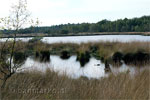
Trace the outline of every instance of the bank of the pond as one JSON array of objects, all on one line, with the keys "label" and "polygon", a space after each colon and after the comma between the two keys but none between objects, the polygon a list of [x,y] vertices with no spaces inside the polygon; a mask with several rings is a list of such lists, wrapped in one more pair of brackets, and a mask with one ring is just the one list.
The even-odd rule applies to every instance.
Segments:
[{"label": "bank of the pond", "polygon": [[[37,37],[60,37],[75,36],[87,36],[102,35],[138,35],[149,36],[150,34],[150,32],[98,32],[90,33],[85,32],[81,33],[75,33],[61,34],[54,35],[52,34],[41,33],[37,33],[23,34],[17,34],[17,38],[22,38]],[[13,34],[4,34],[0,37],[3,38],[13,38]]]},{"label": "bank of the pond", "polygon": [[130,77],[130,76],[128,72],[124,72],[117,75],[112,74],[108,77],[107,77],[100,79],[89,79],[82,77],[78,79],[71,79],[64,75],[60,75],[57,73],[50,70],[47,70],[44,74],[37,71],[27,72],[14,74],[7,82],[6,84],[6,88],[2,91],[2,95],[3,95],[2,99],[7,100],[17,99],[21,100],[26,99],[30,100],[31,99],[82,99],[122,99],[143,100],[147,100],[150,98],[149,95],[149,70],[145,70],[137,73],[134,77]]}]

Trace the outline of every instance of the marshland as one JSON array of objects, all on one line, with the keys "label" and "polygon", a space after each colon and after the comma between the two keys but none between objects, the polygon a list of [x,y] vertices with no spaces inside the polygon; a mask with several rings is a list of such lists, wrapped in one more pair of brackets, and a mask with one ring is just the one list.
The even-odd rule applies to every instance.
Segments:
[{"label": "marshland", "polygon": [[[27,41],[22,41],[20,40],[16,41],[16,46],[12,63],[18,64],[21,64],[21,67],[19,67],[14,75],[8,80],[7,80],[5,88],[2,93],[5,99],[53,99],[85,99],[89,98],[94,99],[125,99],[149,99],[149,77],[150,55],[150,41],[130,41],[126,42],[110,41],[90,42],[78,43],[69,42],[51,43],[47,43],[42,41],[42,37],[34,37]],[[12,43],[12,41],[8,41],[3,50],[5,56],[10,53],[9,47]],[[3,46],[5,42],[1,42],[1,46]]]},{"label": "marshland", "polygon": [[[148,0],[120,0],[122,1],[116,0],[111,1],[105,0],[10,0],[3,0],[0,4],[0,100],[44,100],[67,99],[71,100],[76,99],[91,99],[114,100],[118,99],[123,100],[150,100],[150,16],[147,15],[150,1]],[[31,16],[31,10],[34,16]]]}]

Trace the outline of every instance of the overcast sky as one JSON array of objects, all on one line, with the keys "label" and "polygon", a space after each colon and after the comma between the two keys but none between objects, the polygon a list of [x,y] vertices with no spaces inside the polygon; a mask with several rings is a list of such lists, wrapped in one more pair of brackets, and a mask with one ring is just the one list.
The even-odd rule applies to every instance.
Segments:
[{"label": "overcast sky", "polygon": [[[127,17],[127,18],[140,17],[144,15],[150,15],[150,0],[28,0],[28,8],[32,14],[32,16],[36,18],[38,17],[42,23],[41,25],[44,26],[56,25],[60,24],[73,23],[78,23],[87,22],[94,23],[99,21],[103,19],[114,20]],[[0,17],[4,17],[8,15],[10,7],[16,0],[1,0],[0,5]]]}]

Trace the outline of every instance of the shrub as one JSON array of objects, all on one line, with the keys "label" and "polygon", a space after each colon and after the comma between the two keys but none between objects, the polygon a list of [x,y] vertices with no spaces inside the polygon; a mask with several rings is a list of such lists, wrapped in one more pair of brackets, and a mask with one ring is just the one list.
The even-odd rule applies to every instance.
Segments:
[{"label": "shrub", "polygon": [[133,62],[134,54],[132,53],[126,53],[128,54],[124,55],[123,59],[126,64],[128,64],[132,62]]},{"label": "shrub", "polygon": [[48,51],[43,51],[39,52],[41,53],[41,60],[44,61],[49,61],[50,59],[50,52]]},{"label": "shrub", "polygon": [[135,61],[135,65],[137,61],[139,63],[142,64],[148,61],[150,57],[149,54],[141,52],[138,52],[134,54],[134,58],[136,62]]},{"label": "shrub", "polygon": [[39,60],[43,62],[44,60],[46,62],[50,60],[50,51],[44,50],[46,51],[39,51],[41,52],[36,51],[35,53],[35,57],[38,58],[39,58]]},{"label": "shrub", "polygon": [[128,53],[125,55],[123,59],[126,64],[135,64],[135,65],[139,64],[143,64],[149,62],[150,59],[150,55],[148,53],[144,53],[139,51],[135,53]]},{"label": "shrub", "polygon": [[14,52],[13,61],[15,63],[19,63],[17,64],[22,63],[24,62],[26,58],[25,53],[21,52]]},{"label": "shrub", "polygon": [[61,52],[61,56],[59,56],[63,59],[68,59],[70,57],[70,53],[68,51],[64,50]]},{"label": "shrub", "polygon": [[90,53],[87,51],[83,52],[78,52],[77,55],[77,61],[79,61],[82,68],[87,62],[89,62],[90,57]]},{"label": "shrub", "polygon": [[117,64],[121,64],[121,60],[123,59],[123,54],[120,52],[115,52],[112,57],[113,62]]}]

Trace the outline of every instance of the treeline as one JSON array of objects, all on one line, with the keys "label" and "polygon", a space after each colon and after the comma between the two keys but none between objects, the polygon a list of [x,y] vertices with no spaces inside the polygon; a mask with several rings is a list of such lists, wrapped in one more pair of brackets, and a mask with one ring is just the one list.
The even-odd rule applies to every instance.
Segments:
[{"label": "treeline", "polygon": [[[130,19],[124,18],[126,19],[120,19],[115,21],[103,20],[96,23],[90,23],[74,24],[65,24],[52,26],[46,27],[32,27],[24,29],[21,29],[19,33],[25,34],[30,33],[46,33],[52,35],[66,34],[71,34],[85,32],[149,32],[150,30],[150,16],[142,16],[144,17]],[[13,31],[3,30],[4,33],[13,33]]]}]

